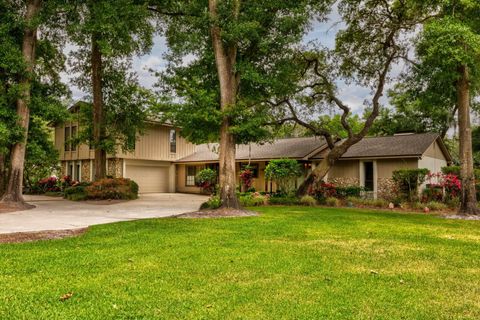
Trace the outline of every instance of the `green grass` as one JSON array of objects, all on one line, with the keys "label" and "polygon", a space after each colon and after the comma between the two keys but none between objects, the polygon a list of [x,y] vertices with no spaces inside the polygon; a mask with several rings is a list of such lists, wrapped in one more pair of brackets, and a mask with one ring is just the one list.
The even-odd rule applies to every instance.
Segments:
[{"label": "green grass", "polygon": [[[423,215],[387,213],[333,208],[271,207],[257,209],[262,212],[261,217],[217,219],[161,219],[119,223],[92,227],[88,233],[78,238],[33,243],[0,245],[0,319],[289,319],[480,319],[480,222],[447,220]],[[69,291],[75,293],[71,299],[61,302],[58,298]]]}]

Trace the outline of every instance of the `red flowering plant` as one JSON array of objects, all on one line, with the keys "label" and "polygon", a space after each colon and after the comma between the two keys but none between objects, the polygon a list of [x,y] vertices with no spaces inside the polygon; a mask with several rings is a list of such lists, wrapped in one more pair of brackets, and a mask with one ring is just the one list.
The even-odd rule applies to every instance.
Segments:
[{"label": "red flowering plant", "polygon": [[245,168],[245,169],[240,172],[240,178],[242,186],[244,191],[248,191],[252,187],[254,174],[252,170],[248,167]]},{"label": "red flowering plant", "polygon": [[314,187],[310,188],[308,194],[316,198],[319,202],[323,202],[326,198],[332,197],[336,197],[337,195],[337,191],[335,185],[331,183],[327,183],[322,181],[321,183]]},{"label": "red flowering plant", "polygon": [[54,176],[50,176],[52,177],[45,178],[38,181],[37,185],[40,191],[41,190],[43,193],[48,192],[58,192],[62,190],[58,184],[58,178]]},{"label": "red flowering plant", "polygon": [[447,174],[440,172],[436,173],[429,173],[426,180],[427,184],[426,188],[423,192],[422,201],[427,202],[431,201],[435,201],[450,200],[459,197],[461,190],[461,182],[457,175],[450,173]]},{"label": "red flowering plant", "polygon": [[216,171],[212,169],[208,168],[202,170],[196,175],[195,180],[196,185],[200,187],[205,193],[214,194],[215,194],[215,189],[218,177],[218,175]]}]

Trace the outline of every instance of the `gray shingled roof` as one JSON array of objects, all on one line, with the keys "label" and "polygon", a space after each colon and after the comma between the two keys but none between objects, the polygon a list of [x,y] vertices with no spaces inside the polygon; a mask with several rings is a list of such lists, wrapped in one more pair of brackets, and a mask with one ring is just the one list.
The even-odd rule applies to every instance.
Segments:
[{"label": "gray shingled roof", "polygon": [[[273,143],[257,144],[246,145],[237,145],[236,158],[238,160],[259,159],[276,159],[285,158],[302,159],[311,155],[312,153],[317,152],[326,146],[325,140],[323,138],[315,137],[305,137],[301,138],[291,138],[275,140]],[[176,161],[179,162],[199,162],[218,161],[218,153],[214,152],[218,149],[218,144],[203,144],[196,147],[196,152],[193,154]]]},{"label": "gray shingled roof", "polygon": [[[426,133],[422,134],[404,134],[392,136],[376,137],[368,137],[351,147],[342,157],[343,159],[362,158],[386,158],[409,157],[420,157],[439,136],[437,133]],[[277,140],[272,143],[260,144],[251,144],[251,153],[249,158],[249,145],[241,145],[237,146],[236,160],[246,160],[250,159],[255,160],[287,158],[300,159],[321,159],[325,154],[326,144],[323,138],[313,137],[307,137],[303,138],[297,138],[281,139]],[[201,162],[218,161],[218,154],[211,150],[219,149],[216,143],[208,145],[199,145],[195,153],[179,160],[176,162]],[[450,156],[444,147],[443,143],[440,144],[449,160]]]},{"label": "gray shingled roof", "polygon": [[[365,138],[356,144],[349,148],[342,158],[372,158],[395,157],[419,157],[423,155],[428,148],[439,136],[437,133],[425,133],[423,134],[401,134],[392,136],[372,137]],[[312,158],[321,158],[321,155],[316,155]]]}]

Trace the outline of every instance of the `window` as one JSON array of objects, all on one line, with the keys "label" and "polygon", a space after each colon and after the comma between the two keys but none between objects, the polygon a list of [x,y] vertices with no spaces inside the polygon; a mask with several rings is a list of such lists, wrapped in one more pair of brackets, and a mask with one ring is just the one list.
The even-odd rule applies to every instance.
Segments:
[{"label": "window", "polygon": [[213,170],[217,172],[218,175],[219,171],[219,164],[217,163],[209,163],[211,164],[206,164],[206,168],[209,169]]},{"label": "window", "polygon": [[170,152],[172,153],[176,153],[176,131],[175,129],[171,129],[170,132]]},{"label": "window", "polygon": [[257,163],[251,163],[249,166],[248,163],[242,163],[240,166],[240,170],[244,170],[247,166],[251,170],[253,174],[253,178],[258,178],[259,170],[259,164]]},{"label": "window", "polygon": [[195,186],[195,182],[196,168],[195,166],[187,166],[186,169],[186,186]]},{"label": "window", "polygon": [[[74,139],[77,137],[77,128],[76,126],[72,126],[71,129],[71,138]],[[76,145],[72,144],[71,144],[70,148],[72,151],[76,151],[77,147]]]},{"label": "window", "polygon": [[69,127],[65,127],[64,132],[64,144],[65,142],[64,149],[66,151],[70,151],[70,138],[71,128]]}]

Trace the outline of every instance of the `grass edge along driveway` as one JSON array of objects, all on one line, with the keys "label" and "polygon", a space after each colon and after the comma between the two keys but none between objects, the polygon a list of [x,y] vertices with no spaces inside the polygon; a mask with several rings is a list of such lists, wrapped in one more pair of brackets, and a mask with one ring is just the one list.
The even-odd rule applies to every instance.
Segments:
[{"label": "grass edge along driveway", "polygon": [[[480,222],[447,220],[431,216],[336,208],[266,207],[258,209],[261,213],[260,217],[215,219],[154,219],[94,226],[82,237],[32,243],[0,245],[0,319],[294,319],[479,319],[480,313]],[[66,293],[73,293],[69,299],[59,301]]]}]

